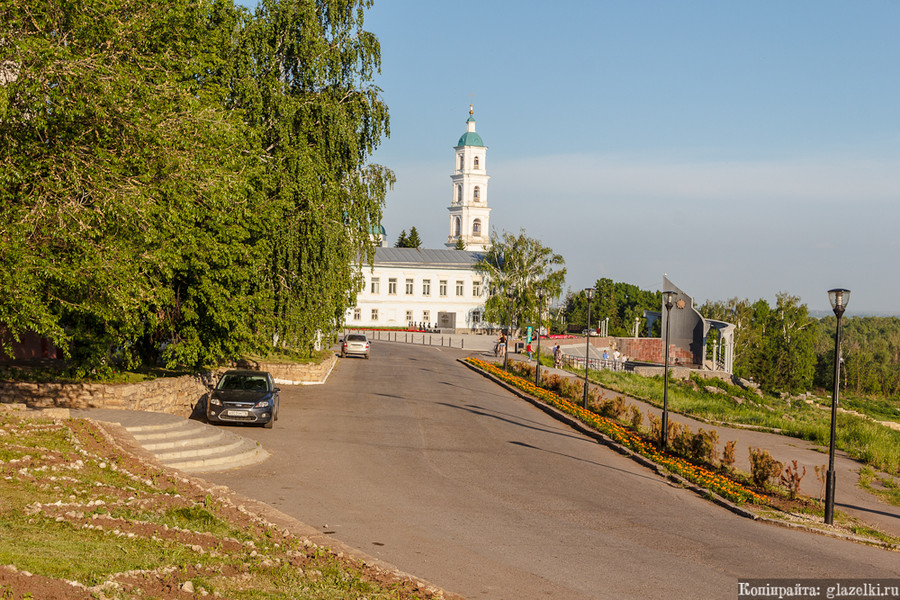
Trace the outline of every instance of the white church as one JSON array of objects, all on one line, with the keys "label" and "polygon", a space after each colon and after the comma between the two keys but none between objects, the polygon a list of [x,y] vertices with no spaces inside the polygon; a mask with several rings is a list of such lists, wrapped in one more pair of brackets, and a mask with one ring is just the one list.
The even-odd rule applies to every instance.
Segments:
[{"label": "white church", "polygon": [[[457,332],[478,330],[486,327],[482,317],[489,284],[474,267],[490,244],[488,193],[488,176],[486,170],[486,147],[475,127],[474,111],[471,105],[465,130],[454,149],[454,170],[451,176],[451,197],[449,209],[449,234],[444,249],[425,249],[377,247],[372,267],[362,266],[366,286],[357,296],[357,305],[349,310],[345,318],[345,327],[397,328],[412,325]],[[455,249],[461,240],[467,250]]]}]

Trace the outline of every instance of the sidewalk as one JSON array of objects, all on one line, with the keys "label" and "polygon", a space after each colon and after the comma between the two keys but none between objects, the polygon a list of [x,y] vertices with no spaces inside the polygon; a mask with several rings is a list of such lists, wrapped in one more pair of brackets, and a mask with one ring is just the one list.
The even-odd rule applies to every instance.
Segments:
[{"label": "sidewalk", "polygon": [[[766,449],[777,460],[786,464],[793,460],[797,461],[800,474],[806,467],[806,474],[801,481],[800,490],[802,494],[814,498],[824,498],[824,484],[816,478],[815,467],[828,465],[828,448],[801,439],[735,427],[714,425],[669,411],[669,421],[679,423],[696,431],[700,429],[717,431],[719,441],[719,451],[729,441],[735,441],[736,468],[750,473],[749,447]],[[858,472],[863,463],[850,458],[843,452],[835,451],[835,505],[836,509],[853,516],[887,534],[900,538],[900,507],[889,505],[858,486]],[[635,405],[645,414],[661,415],[661,409],[644,402],[594,384],[593,387],[603,390],[603,398],[623,397],[627,405]],[[584,379],[565,370],[542,366],[541,372],[579,380]],[[509,359],[529,362],[526,355],[510,353]],[[494,360],[493,352],[479,355],[486,360]],[[644,427],[649,427],[649,421],[645,417]]]}]

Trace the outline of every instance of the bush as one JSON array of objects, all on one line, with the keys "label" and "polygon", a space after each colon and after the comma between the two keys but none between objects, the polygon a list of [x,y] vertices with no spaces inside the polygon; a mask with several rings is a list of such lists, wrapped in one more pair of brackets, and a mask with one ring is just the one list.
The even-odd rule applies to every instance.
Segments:
[{"label": "bush", "polygon": [[781,473],[781,482],[784,487],[788,489],[790,498],[794,499],[799,491],[800,483],[806,472],[805,466],[802,467],[802,473],[799,472],[798,464],[796,460],[792,460],[791,463],[784,467],[784,469]]},{"label": "bush", "polygon": [[596,412],[602,416],[618,420],[625,414],[625,404],[624,400],[620,395],[607,400],[596,403],[597,408]]},{"label": "bush", "polygon": [[642,429],[643,419],[643,415],[641,411],[637,406],[633,405],[629,405],[628,410],[628,420],[632,429],[637,432],[640,432]]},{"label": "bush", "polygon": [[729,471],[733,470],[736,459],[735,452],[735,441],[733,440],[726,443],[723,449],[721,460],[721,464]]},{"label": "bush", "polygon": [[757,448],[750,448],[749,452],[751,465],[751,478],[756,485],[762,488],[766,488],[769,482],[780,475],[783,465],[772,457],[768,451]]}]

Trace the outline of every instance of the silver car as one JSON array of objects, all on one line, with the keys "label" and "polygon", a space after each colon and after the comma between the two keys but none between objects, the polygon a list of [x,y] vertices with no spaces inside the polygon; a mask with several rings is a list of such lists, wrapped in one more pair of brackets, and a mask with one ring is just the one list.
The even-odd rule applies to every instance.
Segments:
[{"label": "silver car", "polygon": [[349,355],[360,355],[367,359],[369,358],[370,348],[370,342],[364,334],[347,334],[344,339],[341,346],[341,357],[345,357]]}]

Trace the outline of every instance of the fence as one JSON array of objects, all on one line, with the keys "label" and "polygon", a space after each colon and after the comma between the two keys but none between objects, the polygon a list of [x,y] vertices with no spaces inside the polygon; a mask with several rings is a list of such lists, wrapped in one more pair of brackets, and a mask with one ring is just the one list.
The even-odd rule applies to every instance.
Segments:
[{"label": "fence", "polygon": [[[589,369],[594,370],[603,370],[622,371],[626,370],[626,363],[623,361],[618,361],[609,359],[605,359],[590,358],[588,362]],[[585,357],[563,354],[561,360],[564,366],[581,369],[585,367]]]},{"label": "fence", "polygon": [[411,344],[415,344],[465,349],[465,337],[461,335],[453,335],[449,334],[394,330],[349,329],[345,329],[343,334],[354,333],[360,333],[366,335],[368,339],[376,341],[387,341]]}]

